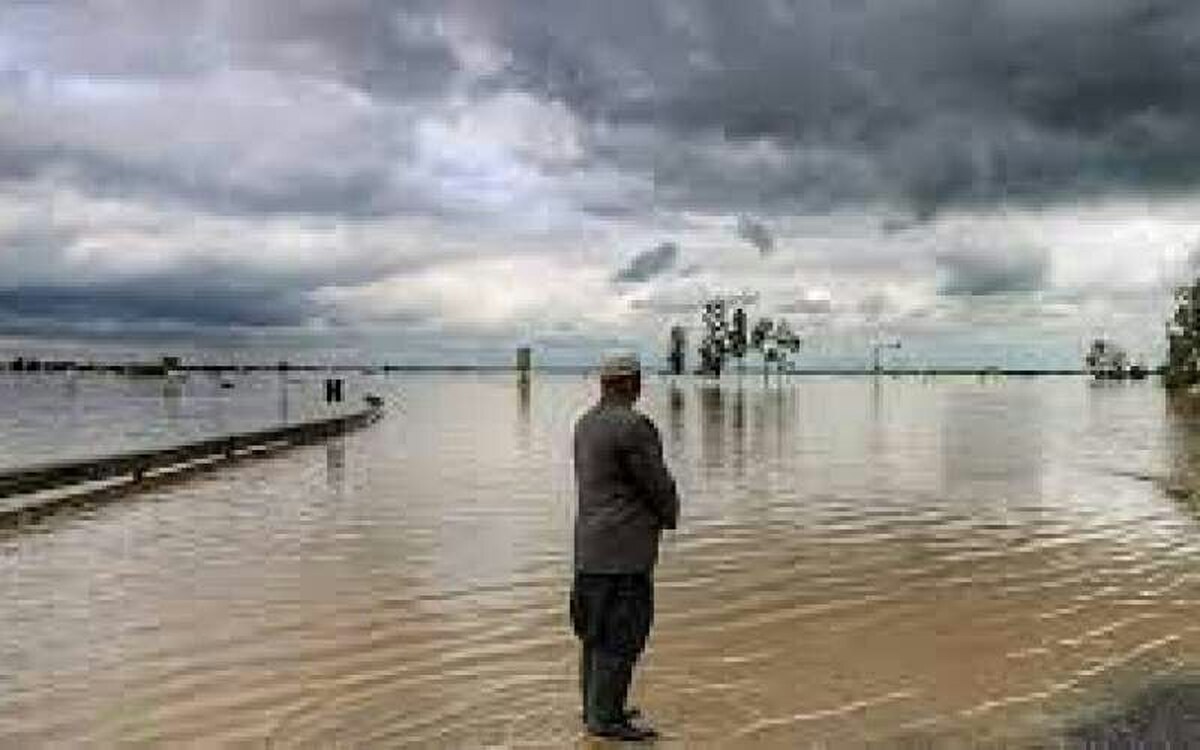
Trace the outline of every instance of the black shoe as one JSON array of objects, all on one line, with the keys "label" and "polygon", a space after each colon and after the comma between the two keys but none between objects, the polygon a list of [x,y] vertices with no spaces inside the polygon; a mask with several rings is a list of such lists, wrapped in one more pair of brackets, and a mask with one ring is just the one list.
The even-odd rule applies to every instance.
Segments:
[{"label": "black shoe", "polygon": [[607,724],[588,724],[588,733],[596,737],[629,742],[644,742],[656,739],[660,736],[653,728],[646,726],[639,726],[626,721],[621,723]]},{"label": "black shoe", "polygon": [[[642,718],[642,711],[637,707],[629,707],[623,711],[623,718],[626,723]],[[585,713],[581,712],[580,717],[586,724],[586,717]]]}]

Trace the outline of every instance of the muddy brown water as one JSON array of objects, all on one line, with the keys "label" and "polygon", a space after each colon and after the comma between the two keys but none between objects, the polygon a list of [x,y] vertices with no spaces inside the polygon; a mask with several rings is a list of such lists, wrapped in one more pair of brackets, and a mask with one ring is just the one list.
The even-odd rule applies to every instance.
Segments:
[{"label": "muddy brown water", "polygon": [[[683,524],[663,544],[655,629],[634,698],[668,736],[663,746],[965,746],[1055,743],[1073,723],[1152,684],[1200,672],[1200,513],[1183,492],[1200,463],[1200,423],[1151,385],[1095,387],[1073,378],[1010,381],[805,379],[766,388],[751,378],[715,389],[694,381],[650,380],[642,408],[656,419],[684,498]],[[390,399],[389,417],[379,425],[337,441],[248,462],[0,537],[0,745],[231,744],[294,746],[560,746],[580,743],[574,645],[565,622],[573,493],[569,437],[572,420],[592,399],[594,383],[577,376],[538,377],[526,390],[504,375],[399,376],[376,384]]]}]

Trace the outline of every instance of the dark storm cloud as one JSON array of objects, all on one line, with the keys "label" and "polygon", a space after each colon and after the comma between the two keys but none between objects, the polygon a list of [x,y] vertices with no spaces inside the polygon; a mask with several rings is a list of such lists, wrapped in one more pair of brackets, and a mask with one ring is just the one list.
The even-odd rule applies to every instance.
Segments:
[{"label": "dark storm cloud", "polygon": [[271,0],[267,2],[247,3],[234,23],[243,46],[242,54],[284,69],[296,67],[295,48],[309,45],[322,51],[312,72],[339,77],[367,91],[401,97],[426,96],[440,94],[448,79],[459,66],[445,39],[439,3],[434,0],[357,0],[330,2],[323,0]]},{"label": "dark storm cloud", "polygon": [[774,238],[766,224],[761,221],[746,215],[741,215],[738,219],[738,236],[752,245],[764,256],[770,253],[774,248]]},{"label": "dark storm cloud", "polygon": [[[1047,205],[1113,192],[1194,191],[1200,178],[1200,6],[1184,0],[766,0],[740,3],[727,0],[263,0],[252,2],[0,2],[0,190],[44,186],[44,233],[31,225],[0,249],[0,268],[36,268],[21,283],[0,277],[0,317],[193,321],[209,324],[290,325],[325,313],[312,294],[337,275],[291,276],[280,252],[278,274],[182,264],[153,277],[129,273],[111,242],[123,242],[127,212],[172,213],[170,233],[213,216],[279,220],[333,217],[351,226],[408,216],[477,233],[480,245],[505,248],[507,237],[552,226],[673,226],[694,214],[739,217],[737,233],[766,255],[789,215],[827,212],[854,219],[865,205],[894,218],[885,230],[896,235],[950,207],[985,211],[1008,201]],[[947,251],[937,256],[944,294],[976,295],[1041,288],[1049,283],[1046,257],[1000,250]],[[807,265],[878,272],[899,245],[843,252],[793,242]],[[667,242],[636,257],[612,278],[617,282],[646,281],[676,266],[679,247]],[[135,241],[160,231],[150,218],[129,231]],[[70,256],[41,250],[68,243],[78,252]],[[169,248],[170,236],[141,245]],[[99,247],[109,267],[90,262]]]},{"label": "dark storm cloud", "polygon": [[[38,324],[81,333],[106,330],[115,324],[134,332],[167,328],[179,331],[202,331],[226,328],[258,329],[281,327],[302,327],[317,319],[337,323],[339,311],[322,304],[314,298],[317,290],[328,284],[343,283],[353,285],[371,276],[371,270],[348,271],[321,276],[256,272],[232,265],[208,264],[192,265],[120,279],[79,282],[40,282],[11,286],[0,284],[0,331],[27,331]],[[396,317],[395,322],[413,322],[421,316],[409,313]]]},{"label": "dark storm cloud", "polygon": [[[5,75],[58,74],[105,80],[178,81],[220,69],[257,70],[350,86],[375,102],[410,105],[517,90],[567,105],[586,125],[587,165],[609,164],[653,178],[657,199],[671,206],[734,212],[820,210],[881,200],[899,203],[925,218],[947,205],[985,205],[1008,199],[1041,203],[1112,190],[1191,188],[1200,170],[1200,7],[1183,0],[1042,3],[1029,0],[846,2],[774,0],[746,4],[715,0],[595,3],[512,0],[429,2],[269,0],[235,5],[133,2],[115,6],[59,2],[16,4],[0,12],[11,51]],[[265,174],[274,184],[187,184],[173,164],[136,162],[124,173],[83,147],[59,140],[57,152],[36,143],[28,153],[4,153],[5,172],[26,175],[41,159],[76,160],[84,180],[143,183],[217,206],[250,211],[341,211],[371,215],[398,209],[395,186],[367,166],[330,176],[323,192],[303,160],[323,157],[313,150],[292,155],[295,165]],[[342,156],[410,124],[362,123],[343,138],[311,144]],[[604,215],[627,202],[592,193],[585,203]],[[402,150],[376,149],[377,165],[412,158]],[[230,125],[227,118],[210,123],[215,133]],[[164,173],[157,181],[138,168]]]},{"label": "dark storm cloud", "polygon": [[95,195],[176,200],[201,210],[226,214],[291,213],[373,216],[452,213],[455,207],[438,201],[416,161],[411,142],[420,114],[443,100],[459,65],[447,41],[436,2],[385,3],[374,0],[168,4],[139,0],[115,5],[49,1],[0,7],[0,180],[27,180],[50,174]]},{"label": "dark storm cloud", "polygon": [[[667,153],[714,134],[729,142],[771,141],[783,150],[780,165],[820,157],[840,167],[797,184],[774,183],[772,195],[729,194],[730,207],[788,202],[807,209],[825,194],[832,200],[895,199],[925,217],[947,204],[986,204],[1008,199],[1042,202],[1113,189],[1171,189],[1193,186],[1200,171],[1200,48],[1200,8],[1183,0],[1043,3],[1025,0],[850,2],[768,2],[748,4],[703,0],[695,2],[617,3],[490,3],[481,11],[513,53],[512,82],[564,100],[593,121],[652,129]],[[677,170],[654,169],[660,186],[686,203],[691,189],[705,189],[708,164],[687,161]],[[861,180],[864,161],[875,185]]]},{"label": "dark storm cloud", "polygon": [[620,283],[637,283],[644,282],[669,270],[676,264],[679,253],[679,249],[676,243],[668,241],[660,244],[654,248],[635,255],[627,264],[614,275],[613,281]]},{"label": "dark storm cloud", "polygon": [[291,290],[239,279],[236,284],[215,285],[205,279],[145,279],[132,282],[112,282],[83,286],[30,286],[0,290],[0,319],[25,319],[67,321],[84,324],[97,322],[122,323],[140,322],[185,323],[197,326],[239,326],[256,327],[301,325],[311,313],[301,298]]},{"label": "dark storm cloud", "polygon": [[55,279],[42,274],[37,280],[16,284],[0,284],[0,329],[33,321],[52,322],[80,329],[115,324],[207,328],[227,326],[250,328],[301,326],[325,312],[312,298],[314,291],[327,284],[352,283],[371,277],[377,268],[346,269],[327,273],[254,270],[237,264],[200,261],[182,263],[161,270],[127,275],[119,278]]},{"label": "dark storm cloud", "polygon": [[[222,327],[257,328],[302,326],[316,320],[336,321],[339,311],[319,298],[324,289],[353,288],[380,278],[420,272],[436,260],[430,256],[404,257],[339,246],[335,237],[320,235],[308,240],[302,235],[275,240],[301,247],[307,242],[325,243],[289,257],[292,263],[268,261],[274,257],[289,260],[271,241],[269,227],[265,238],[251,236],[257,226],[240,224],[229,231],[248,229],[242,241],[265,243],[241,255],[222,248],[222,233],[201,227],[191,227],[196,234],[187,235],[186,216],[175,220],[185,223],[182,228],[161,216],[153,230],[177,239],[177,244],[129,248],[129,263],[105,243],[121,241],[121,230],[113,237],[92,237],[87,219],[76,215],[74,224],[48,225],[42,212],[14,213],[10,211],[8,228],[0,227],[0,331],[37,332],[39,325],[49,332],[103,332],[116,325],[130,331],[164,329],[201,332]],[[85,264],[72,259],[91,253],[93,259]]]},{"label": "dark storm cloud", "polygon": [[987,296],[1003,294],[1040,291],[1048,287],[1050,271],[1050,260],[1047,252],[1040,249],[1019,249],[987,250],[974,248],[943,251],[937,255],[937,263],[940,276],[939,293],[948,296]]},{"label": "dark storm cloud", "polygon": [[354,217],[385,216],[396,212],[402,207],[411,210],[417,202],[399,203],[392,199],[385,166],[369,167],[340,175],[317,159],[308,164],[296,164],[279,168],[287,173],[234,176],[223,165],[224,159],[188,161],[181,157],[141,163],[99,150],[58,148],[24,152],[24,159],[6,160],[0,149],[0,179],[28,179],[42,174],[67,173],[69,183],[92,194],[115,198],[155,198],[163,195],[196,209],[227,215],[261,215],[281,213],[332,214]]}]

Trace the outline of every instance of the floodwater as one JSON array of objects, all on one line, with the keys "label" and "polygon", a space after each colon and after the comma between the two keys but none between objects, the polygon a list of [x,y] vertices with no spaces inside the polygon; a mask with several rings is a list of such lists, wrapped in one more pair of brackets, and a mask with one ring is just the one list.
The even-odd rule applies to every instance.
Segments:
[{"label": "floodwater", "polygon": [[[1097,387],[1078,379],[928,381],[808,378],[780,385],[648,381],[643,407],[658,423],[684,499],[682,524],[663,544],[654,634],[633,697],[668,737],[660,745],[954,747],[1057,742],[1074,723],[1164,680],[1193,678],[1200,669],[1200,512],[1181,497],[1200,466],[1200,421],[1150,384]],[[0,535],[0,744],[234,744],[294,746],[560,746],[581,743],[574,646],[566,618],[573,494],[569,439],[572,422],[593,396],[595,384],[578,376],[537,377],[527,389],[499,374],[378,378],[367,386],[388,396],[389,418],[343,439],[233,466]]]},{"label": "floodwater", "polygon": [[[0,470],[47,462],[91,457],[104,453],[151,448],[230,433],[320,417],[347,406],[325,407],[321,388],[326,375],[300,372],[241,374],[237,375],[194,373],[181,378],[143,378],[82,372],[21,374],[0,372]],[[363,395],[352,390],[346,396],[352,400]]]}]

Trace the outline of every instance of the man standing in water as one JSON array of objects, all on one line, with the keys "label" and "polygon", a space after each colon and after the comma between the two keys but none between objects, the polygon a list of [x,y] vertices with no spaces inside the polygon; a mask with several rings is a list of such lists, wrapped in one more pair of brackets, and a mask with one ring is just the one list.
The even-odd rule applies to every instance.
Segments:
[{"label": "man standing in water", "polygon": [[649,418],[632,409],[641,392],[640,366],[636,356],[625,354],[606,355],[601,364],[601,400],[581,417],[575,427],[574,452],[578,499],[574,544],[575,572],[569,605],[573,629],[581,642],[580,683],[587,731],[596,736],[626,740],[651,740],[658,735],[651,727],[635,725],[636,710],[627,710],[625,705],[635,664],[645,645],[653,619],[653,575],[662,530],[677,528],[679,504],[675,483],[664,463],[659,432]]}]

